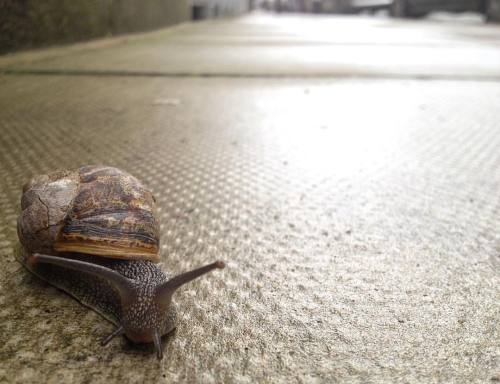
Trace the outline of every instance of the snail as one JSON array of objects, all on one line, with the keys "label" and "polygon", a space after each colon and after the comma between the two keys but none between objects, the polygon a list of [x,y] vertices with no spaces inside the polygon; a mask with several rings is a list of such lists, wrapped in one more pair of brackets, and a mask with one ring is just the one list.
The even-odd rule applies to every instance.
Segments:
[{"label": "snail", "polygon": [[49,283],[66,292],[116,325],[116,329],[100,343],[105,345],[118,335],[124,335],[134,343],[154,343],[158,358],[162,358],[161,337],[175,330],[176,307],[172,300],[173,293],[182,285],[216,268],[224,268],[224,262],[218,261],[171,278],[156,264],[159,260],[159,225],[154,209],[155,200],[151,192],[147,189],[133,176],[116,168],[104,166],[85,166],[75,170],[59,171],[34,177],[24,185],[21,201],[21,212],[16,226],[21,246],[21,262],[28,270]]}]

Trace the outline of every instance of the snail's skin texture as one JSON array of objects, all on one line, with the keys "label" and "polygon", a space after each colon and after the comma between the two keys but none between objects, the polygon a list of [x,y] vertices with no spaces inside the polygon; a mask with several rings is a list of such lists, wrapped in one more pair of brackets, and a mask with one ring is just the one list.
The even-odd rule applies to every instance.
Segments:
[{"label": "snail's skin texture", "polygon": [[[31,272],[47,282],[68,293],[84,305],[91,308],[119,327],[125,314],[121,305],[119,293],[111,283],[105,279],[90,275],[86,273],[46,263],[31,262],[29,254],[23,253],[22,262]],[[135,290],[142,309],[133,312],[142,328],[146,326],[151,329],[158,329],[162,336],[167,334],[175,328],[176,310],[175,304],[171,303],[167,316],[163,322],[147,314],[147,307],[152,305],[149,298],[153,297],[154,290],[169,280],[167,274],[160,269],[158,265],[148,261],[132,261],[101,258],[97,258],[83,254],[64,254],[65,258],[97,264],[110,269],[133,281]],[[143,340],[135,340],[140,343]]]},{"label": "snail's skin texture", "polygon": [[158,357],[162,359],[161,337],[175,328],[175,306],[172,302],[172,295],[182,285],[216,268],[224,268],[224,263],[219,261],[171,278],[153,262],[159,261],[159,227],[154,208],[154,197],[136,178],[116,168],[86,166],[74,171],[61,171],[35,177],[23,187],[21,203],[22,212],[18,219],[18,234],[22,247],[20,260],[27,269],[51,284],[65,291],[118,326],[116,330],[102,341],[103,346],[117,335],[125,334],[131,341],[139,343],[154,342]]}]

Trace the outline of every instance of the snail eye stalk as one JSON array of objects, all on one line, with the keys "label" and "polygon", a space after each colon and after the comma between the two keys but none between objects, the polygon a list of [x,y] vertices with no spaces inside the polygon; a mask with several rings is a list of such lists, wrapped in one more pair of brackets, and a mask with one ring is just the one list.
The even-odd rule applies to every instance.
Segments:
[{"label": "snail eye stalk", "polygon": [[160,303],[166,306],[169,304],[173,293],[181,286],[211,271],[215,269],[221,269],[225,268],[225,263],[222,261],[218,261],[193,270],[188,272],[183,273],[174,277],[168,281],[157,288],[156,293],[156,297]]}]

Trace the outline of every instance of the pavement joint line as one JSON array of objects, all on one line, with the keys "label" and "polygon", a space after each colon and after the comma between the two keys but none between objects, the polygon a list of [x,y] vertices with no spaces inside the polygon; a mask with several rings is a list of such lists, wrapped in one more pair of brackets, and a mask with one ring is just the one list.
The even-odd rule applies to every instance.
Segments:
[{"label": "pavement joint line", "polygon": [[213,73],[203,72],[199,73],[185,72],[138,71],[95,70],[47,69],[11,69],[0,69],[0,75],[29,76],[71,76],[94,77],[153,77],[176,78],[233,78],[276,79],[354,79],[358,78],[363,79],[415,80],[428,81],[455,81],[478,82],[500,82],[500,75],[489,75],[485,76],[467,75],[421,74],[405,74],[362,72],[354,73],[277,73]]}]

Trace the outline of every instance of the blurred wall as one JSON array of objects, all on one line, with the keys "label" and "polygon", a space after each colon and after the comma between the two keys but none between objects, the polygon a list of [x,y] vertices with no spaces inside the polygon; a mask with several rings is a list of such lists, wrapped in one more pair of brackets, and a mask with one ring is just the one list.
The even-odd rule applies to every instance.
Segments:
[{"label": "blurred wall", "polygon": [[489,21],[500,22],[500,0],[491,0],[487,1],[487,16]]},{"label": "blurred wall", "polygon": [[353,11],[352,2],[351,0],[275,0],[274,3],[276,11],[300,12],[315,13],[344,13]]},{"label": "blurred wall", "polygon": [[241,14],[254,8],[255,4],[255,0],[191,0],[192,10],[192,19],[196,20],[215,17],[228,16],[233,16]]},{"label": "blurred wall", "polygon": [[0,53],[54,44],[66,43],[110,35],[149,30],[185,21],[191,19],[191,0],[0,0]]}]

